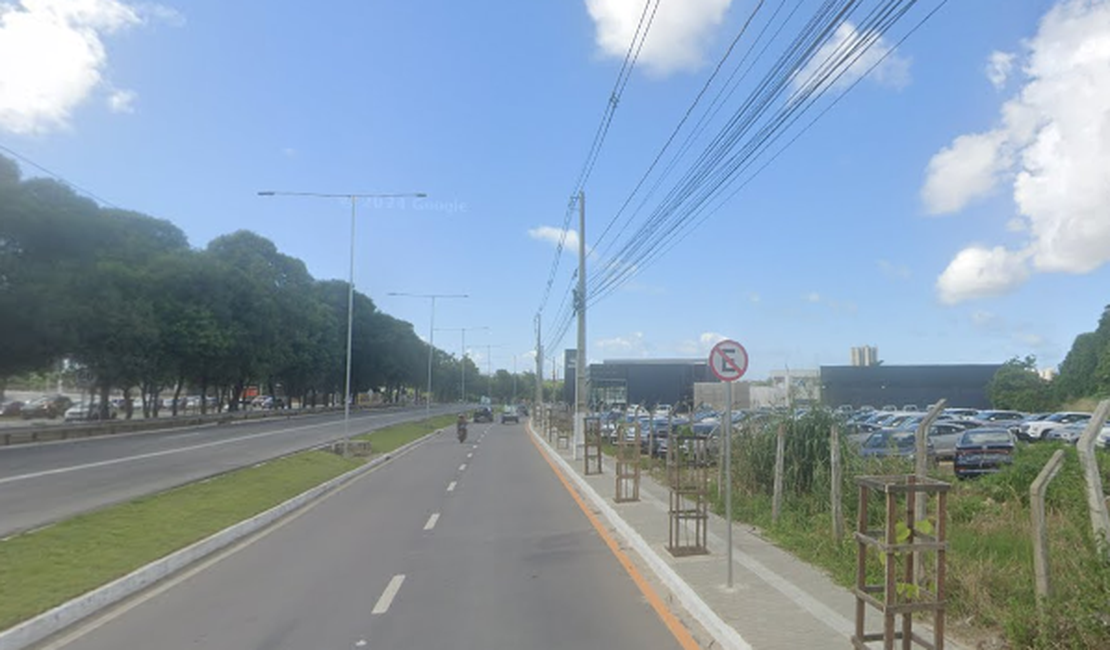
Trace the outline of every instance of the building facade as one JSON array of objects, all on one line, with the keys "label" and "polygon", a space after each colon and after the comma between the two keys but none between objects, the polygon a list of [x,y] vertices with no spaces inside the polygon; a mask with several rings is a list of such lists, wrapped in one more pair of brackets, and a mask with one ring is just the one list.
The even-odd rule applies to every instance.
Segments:
[{"label": "building facade", "polygon": [[847,405],[857,408],[868,406],[879,408],[890,405],[901,408],[909,404],[922,409],[944,397],[950,407],[991,408],[987,386],[1001,364],[965,364],[960,365],[874,366],[822,366],[820,372],[822,402],[829,407]]},{"label": "building facade", "polygon": [[[599,364],[589,364],[587,371],[590,408],[607,408],[616,405],[638,405],[649,407],[659,404],[681,405],[694,403],[694,383],[717,381],[709,369],[706,359],[643,359],[621,360],[606,360]],[[573,404],[575,372],[573,350],[566,350],[565,355],[565,379],[563,389],[563,401]]]}]

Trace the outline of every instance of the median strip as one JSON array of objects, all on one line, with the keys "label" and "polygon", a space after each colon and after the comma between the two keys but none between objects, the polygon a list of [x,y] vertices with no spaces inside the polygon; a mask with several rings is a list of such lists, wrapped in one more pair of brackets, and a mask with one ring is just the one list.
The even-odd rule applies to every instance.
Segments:
[{"label": "median strip", "polygon": [[[0,631],[0,650],[24,647],[112,603],[137,591],[258,529],[332,489],[368,467],[363,459],[346,458],[322,451],[308,451],[80,516],[0,542]],[[454,419],[446,417],[379,430],[370,437],[377,453],[387,451],[378,448],[378,434],[385,433],[383,446],[397,452]],[[389,456],[378,456],[370,465],[385,461]]]}]

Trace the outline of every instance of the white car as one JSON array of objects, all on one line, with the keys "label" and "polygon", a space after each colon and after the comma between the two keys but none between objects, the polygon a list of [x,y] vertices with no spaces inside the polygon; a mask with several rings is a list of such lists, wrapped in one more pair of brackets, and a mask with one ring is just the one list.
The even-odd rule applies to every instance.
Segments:
[{"label": "white car", "polygon": [[1018,427],[1017,436],[1022,439],[1032,441],[1043,440],[1049,431],[1069,424],[1084,423],[1092,417],[1092,413],[1074,412],[1059,412],[1051,415],[1042,420],[1026,422]]},{"label": "white car", "polygon": [[653,417],[658,419],[661,418],[666,418],[670,416],[672,409],[671,405],[667,404],[658,404],[655,408],[653,413]]},{"label": "white car", "polygon": [[[64,418],[65,422],[72,422],[101,419],[101,413],[100,404],[95,402],[90,405],[89,403],[80,402],[73,405],[65,411]],[[108,415],[109,419],[116,419],[118,415],[118,408],[113,404],[109,403],[108,408]]]}]

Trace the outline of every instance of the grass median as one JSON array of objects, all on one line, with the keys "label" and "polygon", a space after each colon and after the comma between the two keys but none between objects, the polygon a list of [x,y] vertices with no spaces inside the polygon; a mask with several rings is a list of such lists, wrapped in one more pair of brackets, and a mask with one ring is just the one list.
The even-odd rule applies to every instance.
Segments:
[{"label": "grass median", "polygon": [[[307,451],[68,519],[45,528],[0,541],[0,631],[10,627],[263,511],[365,463],[364,459],[345,458],[328,452]],[[424,421],[400,424],[367,434],[375,453],[388,453],[454,420],[452,415]]]}]

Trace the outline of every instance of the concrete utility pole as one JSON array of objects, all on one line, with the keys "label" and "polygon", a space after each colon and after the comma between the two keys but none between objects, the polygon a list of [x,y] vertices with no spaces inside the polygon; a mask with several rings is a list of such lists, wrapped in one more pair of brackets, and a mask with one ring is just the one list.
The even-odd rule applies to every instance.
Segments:
[{"label": "concrete utility pole", "polygon": [[579,209],[579,246],[578,285],[575,297],[578,320],[575,385],[574,449],[573,456],[576,461],[579,457],[579,447],[584,444],[584,433],[587,404],[586,358],[586,278],[585,215],[585,201],[584,192],[580,192],[578,197]]},{"label": "concrete utility pole", "polygon": [[542,407],[543,401],[543,349],[541,335],[541,316],[538,312],[535,317],[536,331],[536,351],[535,362],[536,366],[535,397],[534,410]]}]

